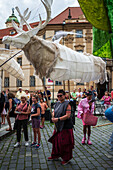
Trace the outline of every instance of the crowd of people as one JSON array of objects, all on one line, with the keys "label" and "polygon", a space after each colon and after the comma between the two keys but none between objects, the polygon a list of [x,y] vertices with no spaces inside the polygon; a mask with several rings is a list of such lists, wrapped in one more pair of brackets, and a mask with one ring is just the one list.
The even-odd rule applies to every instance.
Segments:
[{"label": "crowd of people", "polygon": [[[89,145],[93,145],[90,139],[91,133],[91,126],[86,124],[83,119],[84,114],[88,113],[93,114],[95,107],[95,101],[97,97],[97,93],[91,85],[90,90],[83,89],[83,93],[80,87],[76,93],[75,88],[71,94],[67,91],[60,89],[57,94],[57,99],[54,106],[54,110],[52,114],[52,122],[56,125],[54,130],[53,135],[48,141],[53,144],[51,156],[47,160],[53,160],[61,157],[63,161],[62,162],[63,165],[67,164],[72,157],[72,150],[74,147],[74,139],[73,130],[75,122],[75,111],[78,104],[78,113],[77,118],[82,119],[83,127],[83,135],[82,144],[85,144],[86,138],[86,131],[88,136],[87,143]],[[1,93],[1,106],[0,108],[2,120],[2,124],[5,124],[5,115],[9,126],[6,130],[11,132],[12,128],[10,119],[11,117],[15,118],[14,130],[16,131],[17,139],[17,143],[13,146],[18,148],[21,144],[21,131],[23,126],[24,137],[25,139],[25,146],[29,146],[28,130],[27,125],[28,125],[28,121],[31,117],[32,126],[34,137],[34,139],[30,146],[39,149],[41,146],[40,142],[41,140],[41,136],[40,129],[44,128],[45,117],[45,113],[46,109],[50,106],[51,98],[51,92],[46,88],[43,94],[40,90],[31,94],[27,88],[24,92],[20,86],[16,95],[7,90]],[[110,106],[110,102],[112,99],[107,91],[106,91],[104,96],[102,97],[101,101],[103,101],[106,109]]]}]

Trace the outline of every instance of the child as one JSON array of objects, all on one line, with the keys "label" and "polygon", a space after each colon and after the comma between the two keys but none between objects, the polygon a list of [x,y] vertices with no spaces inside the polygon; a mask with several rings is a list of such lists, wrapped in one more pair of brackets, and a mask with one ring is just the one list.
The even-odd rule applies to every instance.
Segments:
[{"label": "child", "polygon": [[[34,142],[30,145],[32,146],[30,147],[35,146],[37,150],[38,149],[41,147],[40,142],[41,138],[40,129],[40,122],[41,110],[41,106],[39,105],[37,100],[38,100],[36,95],[33,95],[32,98],[32,103],[33,101],[31,109],[31,115],[32,125],[34,136]],[[36,141],[37,136],[38,133],[38,145]]]},{"label": "child", "polygon": [[40,103],[39,103],[41,107],[41,118],[42,126],[39,127],[42,129],[44,128],[45,115],[45,111],[48,107],[46,103],[44,101],[42,97],[40,100]]}]

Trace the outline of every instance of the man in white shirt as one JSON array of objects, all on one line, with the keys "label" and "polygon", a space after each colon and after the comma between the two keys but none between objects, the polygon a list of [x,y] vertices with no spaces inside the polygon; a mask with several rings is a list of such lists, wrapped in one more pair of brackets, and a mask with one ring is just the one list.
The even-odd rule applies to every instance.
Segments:
[{"label": "man in white shirt", "polygon": [[81,88],[78,88],[78,92],[76,92],[76,97],[77,97],[76,101],[78,101],[78,104],[82,98],[83,93],[81,92]]},{"label": "man in white shirt", "polygon": [[19,87],[19,88],[16,94],[16,98],[20,100],[22,95],[26,95],[26,94],[23,90],[22,92],[22,87]]}]

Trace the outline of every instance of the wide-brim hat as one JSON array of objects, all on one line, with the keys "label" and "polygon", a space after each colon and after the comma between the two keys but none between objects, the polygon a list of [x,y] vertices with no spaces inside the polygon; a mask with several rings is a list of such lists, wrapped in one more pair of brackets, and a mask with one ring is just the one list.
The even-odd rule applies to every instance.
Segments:
[{"label": "wide-brim hat", "polygon": [[27,95],[23,95],[25,94],[21,95],[21,99],[22,97],[26,98],[26,101],[28,99]]},{"label": "wide-brim hat", "polygon": [[89,90],[86,95],[89,96],[93,95],[91,90]]}]

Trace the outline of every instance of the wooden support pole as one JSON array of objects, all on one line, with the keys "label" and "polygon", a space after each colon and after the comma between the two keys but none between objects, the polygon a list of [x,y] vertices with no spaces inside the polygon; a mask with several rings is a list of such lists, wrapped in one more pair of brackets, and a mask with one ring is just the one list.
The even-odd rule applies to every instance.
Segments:
[{"label": "wooden support pole", "polygon": [[65,80],[63,80],[63,89],[65,92]]},{"label": "wooden support pole", "polygon": [[93,126],[93,128],[105,126],[110,125],[112,125],[113,123],[106,123],[108,124],[96,125],[98,126]]},{"label": "wooden support pole", "polygon": [[69,97],[69,102],[70,100],[70,81],[68,79],[68,85]]},{"label": "wooden support pole", "polygon": [[52,111],[50,103],[48,102],[48,98],[46,89],[44,81],[44,78],[40,79],[42,80],[43,87],[46,95],[48,105],[50,109],[51,117],[52,115]]}]

